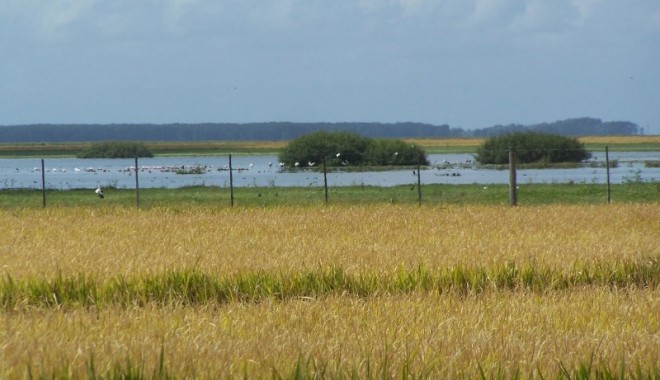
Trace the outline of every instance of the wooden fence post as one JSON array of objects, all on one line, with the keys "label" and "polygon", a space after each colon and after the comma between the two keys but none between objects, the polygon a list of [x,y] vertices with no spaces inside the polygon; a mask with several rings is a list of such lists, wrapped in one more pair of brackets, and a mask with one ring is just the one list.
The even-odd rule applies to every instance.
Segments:
[{"label": "wooden fence post", "polygon": [[421,172],[420,174],[421,165],[418,156],[417,171],[417,180],[418,200],[418,205],[422,206],[421,205],[422,203],[422,199],[421,180]]},{"label": "wooden fence post", "polygon": [[328,191],[327,172],[327,165],[326,158],[324,155],[323,160],[323,170],[324,184],[325,206],[329,205],[328,204]]},{"label": "wooden fence post", "polygon": [[232,160],[232,156],[233,155],[229,154],[229,168],[230,188],[230,206],[233,207],[234,205],[234,201],[233,182],[233,175]]},{"label": "wooden fence post", "polygon": [[45,208],[46,206],[46,195],[45,176],[45,166],[44,159],[41,159],[41,169],[42,189],[42,207]]},{"label": "wooden fence post", "polygon": [[516,166],[516,155],[513,149],[509,148],[509,200],[511,206],[517,206],[517,189]]},{"label": "wooden fence post", "polygon": [[607,202],[611,204],[611,195],[610,176],[610,170],[609,155],[609,151],[608,146],[605,146],[606,167],[607,179]]},{"label": "wooden fence post", "polygon": [[136,207],[139,208],[140,206],[140,201],[139,184],[139,180],[138,175],[139,171],[138,162],[138,157],[135,157],[135,162],[134,160],[135,168],[135,180],[136,200]]}]

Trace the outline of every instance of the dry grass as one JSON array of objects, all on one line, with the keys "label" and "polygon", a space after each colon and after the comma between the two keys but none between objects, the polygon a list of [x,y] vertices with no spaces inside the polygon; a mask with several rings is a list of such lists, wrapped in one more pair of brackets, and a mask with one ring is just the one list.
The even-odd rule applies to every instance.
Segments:
[{"label": "dry grass", "polygon": [[[109,373],[128,358],[148,375],[158,370],[161,347],[166,370],[179,377],[269,377],[276,371],[283,376],[295,375],[296,364],[307,375],[378,377],[402,377],[407,372],[424,377],[478,376],[479,365],[489,374],[533,376],[556,377],[562,365],[570,369],[595,358],[595,363],[616,372],[623,362],[633,372],[637,365],[647,374],[658,373],[656,361],[660,354],[660,293],[657,286],[642,288],[635,286],[574,286],[561,291],[533,292],[523,289],[490,290],[479,294],[421,291],[374,295],[337,294],[281,300],[266,298],[256,302],[209,303],[192,305],[148,303],[138,308],[123,305],[27,307],[0,310],[0,378],[25,377],[29,367],[33,374],[83,377],[92,357],[96,373]],[[458,266],[496,268],[512,263],[570,273],[577,267],[643,262],[660,258],[660,208],[656,203],[583,206],[558,205],[535,207],[465,206],[461,207],[373,206],[316,208],[296,207],[209,209],[56,208],[44,210],[0,210],[0,269],[18,283],[83,275],[100,282],[122,276],[131,279],[193,269],[216,276],[235,276],[247,273],[288,274],[339,266],[348,274],[396,275],[398,271],[422,266],[433,270]]]},{"label": "dry grass", "polygon": [[202,142],[160,142],[146,143],[147,147],[156,151],[161,150],[175,150],[179,149],[206,150],[222,150],[235,149],[239,151],[255,149],[271,149],[275,151],[284,147],[289,142],[285,141],[206,141]]},{"label": "dry grass", "polygon": [[405,367],[409,372],[436,378],[462,374],[476,377],[479,364],[488,374],[501,370],[511,375],[518,369],[524,377],[540,372],[546,377],[555,378],[561,364],[572,369],[594,356],[596,366],[604,364],[616,371],[623,361],[630,367],[652,365],[660,354],[660,321],[652,313],[660,311],[658,291],[630,291],[619,293],[606,290],[585,288],[577,291],[542,296],[522,293],[494,293],[464,298],[452,295],[421,294],[363,299],[338,297],[316,300],[272,301],[255,304],[230,304],[220,308],[160,308],[85,310],[36,310],[13,314],[0,314],[1,332],[0,365],[6,377],[21,377],[28,364],[46,371],[63,367],[79,378],[93,353],[98,373],[110,372],[118,360],[121,364],[127,357],[139,363],[149,375],[158,367],[160,350],[164,350],[164,362],[168,371],[183,377],[239,376],[247,372],[252,377],[269,377],[273,368],[284,375],[290,373],[301,357],[308,373],[349,374],[354,370],[364,379],[368,373],[398,377]]},{"label": "dry grass", "polygon": [[660,135],[653,135],[649,136],[645,135],[635,135],[633,136],[589,136],[579,137],[578,140],[583,143],[588,144],[660,144]]},{"label": "dry grass", "polygon": [[392,206],[331,207],[326,209],[289,207],[211,210],[200,208],[181,210],[155,209],[139,211],[125,208],[91,209],[63,209],[0,211],[0,269],[15,279],[38,277],[51,278],[61,274],[66,276],[84,273],[102,281],[120,274],[133,276],[185,269],[199,269],[221,276],[256,270],[271,272],[306,270],[332,266],[342,267],[347,273],[377,272],[393,273],[402,268],[414,268],[420,265],[433,269],[462,265],[496,266],[509,262],[520,264],[541,264],[561,270],[569,270],[577,263],[636,261],[660,255],[660,209],[657,204],[622,204],[616,205],[572,206],[563,205],[511,208],[503,206],[428,207]]}]

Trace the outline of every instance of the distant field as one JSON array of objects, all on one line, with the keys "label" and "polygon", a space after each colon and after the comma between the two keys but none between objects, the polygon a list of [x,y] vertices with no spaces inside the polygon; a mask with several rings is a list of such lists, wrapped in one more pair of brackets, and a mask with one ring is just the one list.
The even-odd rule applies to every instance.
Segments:
[{"label": "distant field", "polygon": [[490,205],[344,205],[325,208],[287,206],[223,209],[201,206],[182,208],[157,207],[144,210],[121,206],[38,209],[0,209],[0,326],[0,378],[423,378],[559,378],[574,379],[627,377],[657,379],[660,375],[660,318],[660,207],[656,204],[621,204],[606,205],[547,205],[515,208]]},{"label": "distant field", "polygon": [[[275,154],[286,145],[286,141],[212,141],[208,142],[146,142],[147,147],[156,155],[215,155],[232,153],[237,154]],[[34,143],[4,144],[0,143],[0,157],[37,157],[74,156],[90,144],[88,143]],[[579,138],[580,141],[584,142],[589,150],[603,151],[608,144],[611,150],[625,151],[660,151],[660,136],[593,136]],[[477,138],[449,138],[447,139],[404,139],[409,143],[421,146],[429,153],[474,153],[477,147],[483,143],[485,139]]]}]

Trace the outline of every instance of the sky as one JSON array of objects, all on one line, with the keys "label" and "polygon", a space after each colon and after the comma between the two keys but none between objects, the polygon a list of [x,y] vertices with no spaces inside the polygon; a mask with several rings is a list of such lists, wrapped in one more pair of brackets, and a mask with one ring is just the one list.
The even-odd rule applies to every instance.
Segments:
[{"label": "sky", "polygon": [[660,134],[660,0],[0,0],[0,126],[39,123],[186,123],[223,122],[234,123],[280,121],[301,122],[420,122],[469,129],[516,123],[529,124],[589,116],[608,121],[632,121],[645,129],[646,134]]}]

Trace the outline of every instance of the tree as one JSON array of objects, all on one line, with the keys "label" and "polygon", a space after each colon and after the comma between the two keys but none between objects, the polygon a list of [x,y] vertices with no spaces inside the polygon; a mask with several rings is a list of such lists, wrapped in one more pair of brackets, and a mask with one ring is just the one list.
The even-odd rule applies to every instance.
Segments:
[{"label": "tree", "polygon": [[488,139],[477,149],[476,161],[482,164],[503,164],[508,163],[508,153],[511,148],[516,153],[518,162],[523,163],[530,163],[541,162],[548,163],[571,162],[579,162],[591,157],[590,153],[586,151],[583,144],[576,139],[557,135],[533,132],[519,132],[499,136]]},{"label": "tree", "polygon": [[427,164],[426,155],[421,149],[410,145],[400,140],[380,139],[376,140],[361,136],[355,133],[320,131],[305,135],[291,141],[279,154],[279,161],[289,167],[307,167],[317,165],[325,161],[328,166],[347,166],[370,165],[378,166],[397,165]]},{"label": "tree", "polygon": [[124,158],[147,157],[152,157],[152,154],[143,143],[131,142],[103,142],[101,143],[96,143],[92,144],[77,155],[78,158]]}]

